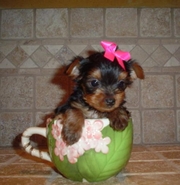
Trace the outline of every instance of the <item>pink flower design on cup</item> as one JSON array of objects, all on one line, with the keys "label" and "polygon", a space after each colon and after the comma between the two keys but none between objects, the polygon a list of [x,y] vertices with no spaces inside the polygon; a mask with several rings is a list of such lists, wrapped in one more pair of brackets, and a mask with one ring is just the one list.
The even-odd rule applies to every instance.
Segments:
[{"label": "pink flower design on cup", "polygon": [[61,138],[61,134],[62,128],[63,127],[60,120],[57,120],[55,125],[54,123],[52,126],[52,134],[53,136],[56,140]]},{"label": "pink flower design on cup", "polygon": [[56,146],[54,151],[56,156],[60,156],[59,157],[62,162],[64,160],[64,156],[66,156],[70,163],[75,163],[77,162],[79,157],[84,154],[84,152],[88,150],[93,149],[97,152],[101,152],[107,154],[109,150],[108,146],[107,146],[111,141],[109,137],[107,137],[103,138],[102,135],[101,131],[105,126],[102,120],[94,119],[96,120],[85,120],[85,123],[83,129],[82,135],[78,142],[70,146],[67,146],[64,142],[61,137],[61,133],[63,126],[60,120],[55,120],[53,125],[52,126],[52,134],[53,136],[56,141]]},{"label": "pink flower design on cup", "polygon": [[107,154],[109,150],[109,148],[107,146],[111,141],[109,137],[105,137],[107,138],[101,138],[99,142],[98,142],[96,147],[95,150],[96,152],[100,152],[101,151],[103,153]]},{"label": "pink flower design on cup", "polygon": [[58,155],[59,157],[63,162],[64,158],[64,157],[67,153],[67,147],[65,143],[64,143],[62,139],[60,140],[56,140],[56,147],[54,151],[57,157]]}]

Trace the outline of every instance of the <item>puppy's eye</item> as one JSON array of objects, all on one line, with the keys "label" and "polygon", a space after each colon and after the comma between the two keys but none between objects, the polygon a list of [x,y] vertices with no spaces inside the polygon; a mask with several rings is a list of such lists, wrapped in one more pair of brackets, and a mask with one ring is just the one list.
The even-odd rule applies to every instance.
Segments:
[{"label": "puppy's eye", "polygon": [[99,85],[99,81],[95,79],[91,81],[91,86],[94,87],[98,87]]},{"label": "puppy's eye", "polygon": [[126,87],[126,86],[125,82],[121,80],[122,81],[119,81],[117,85],[119,89],[123,89],[123,91]]}]

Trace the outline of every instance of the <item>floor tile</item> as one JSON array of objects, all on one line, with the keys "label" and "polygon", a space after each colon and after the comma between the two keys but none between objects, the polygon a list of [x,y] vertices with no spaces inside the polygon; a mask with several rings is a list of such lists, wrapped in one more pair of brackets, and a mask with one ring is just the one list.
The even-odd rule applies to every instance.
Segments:
[{"label": "floor tile", "polygon": [[162,157],[166,157],[168,159],[180,159],[180,149],[179,151],[175,151],[171,152],[172,151],[166,152],[158,152],[162,155],[164,156]]},{"label": "floor tile", "polygon": [[155,146],[148,146],[134,145],[132,151],[130,160],[125,169],[116,176],[102,182],[96,182],[92,183],[86,182],[78,182],[72,181],[63,177],[59,174],[55,168],[53,163],[34,157],[24,151],[20,149],[4,148],[0,148],[0,184],[7,185],[32,185],[36,184],[41,185],[113,185],[176,185],[180,185],[180,147],[177,145]]},{"label": "floor tile", "polygon": [[147,147],[146,147],[142,145],[133,145],[132,152],[143,152],[148,151]]},{"label": "floor tile", "polygon": [[130,161],[138,161],[149,160],[147,161],[152,160],[160,160],[162,159],[158,159],[160,158],[155,154],[151,152],[132,152],[131,156]]},{"label": "floor tile", "polygon": [[44,185],[46,181],[46,178],[30,178],[28,177],[24,178],[18,177],[14,178],[8,177],[3,177],[5,178],[0,178],[1,184],[6,185],[38,185],[36,184],[40,185]]},{"label": "floor tile", "polygon": [[127,173],[149,173],[166,172],[177,172],[177,169],[174,167],[168,164],[167,162],[163,161],[151,161],[147,162],[129,162],[126,167],[126,169],[125,167]]},{"label": "floor tile", "polygon": [[19,176],[17,175],[26,176],[43,176],[50,175],[52,172],[52,168],[44,164],[36,164],[32,163],[34,164],[8,164],[10,165],[0,167],[1,171],[0,169],[0,176]]}]

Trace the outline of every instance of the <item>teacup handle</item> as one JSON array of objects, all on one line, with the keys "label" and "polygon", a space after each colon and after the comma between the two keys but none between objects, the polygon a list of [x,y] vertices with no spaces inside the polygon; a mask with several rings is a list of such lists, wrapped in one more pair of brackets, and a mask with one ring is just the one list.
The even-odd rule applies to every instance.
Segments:
[{"label": "teacup handle", "polygon": [[32,154],[30,155],[35,156],[39,158],[44,159],[48,161],[52,161],[51,160],[50,156],[48,152],[40,151],[40,150],[33,147],[30,143],[30,137],[35,134],[41,135],[42,136],[46,138],[46,128],[35,127],[31,127],[27,129],[23,132],[21,139],[21,142],[22,146],[25,150],[26,152]]}]

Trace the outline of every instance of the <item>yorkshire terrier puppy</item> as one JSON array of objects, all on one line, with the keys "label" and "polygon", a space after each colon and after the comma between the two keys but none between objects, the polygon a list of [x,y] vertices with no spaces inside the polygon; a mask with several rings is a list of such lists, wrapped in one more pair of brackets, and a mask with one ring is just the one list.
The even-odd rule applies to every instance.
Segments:
[{"label": "yorkshire terrier puppy", "polygon": [[126,128],[130,115],[129,111],[124,107],[125,99],[125,89],[132,84],[133,81],[137,78],[144,79],[144,75],[142,67],[136,62],[131,59],[126,60],[119,60],[115,50],[109,52],[115,57],[110,59],[106,54],[108,54],[108,51],[102,52],[98,52],[91,55],[87,58],[80,57],[76,57],[72,62],[67,70],[67,74],[71,76],[75,82],[75,87],[73,92],[66,103],[55,110],[55,119],[60,119],[63,126],[62,133],[62,138],[67,145],[71,145],[77,142],[81,136],[82,130],[84,123],[84,119],[99,118],[108,118],[110,121],[110,126],[115,130],[122,130]]}]

